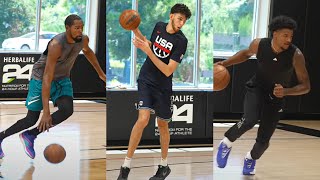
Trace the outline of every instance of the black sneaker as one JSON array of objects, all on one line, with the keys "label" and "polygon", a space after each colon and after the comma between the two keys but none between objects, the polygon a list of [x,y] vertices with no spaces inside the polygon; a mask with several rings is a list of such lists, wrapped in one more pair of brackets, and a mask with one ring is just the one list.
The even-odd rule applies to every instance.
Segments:
[{"label": "black sneaker", "polygon": [[127,180],[128,179],[128,175],[130,171],[130,168],[126,167],[122,167],[121,165],[120,173],[117,179],[118,180]]},{"label": "black sneaker", "polygon": [[148,180],[163,180],[170,174],[171,170],[169,167],[170,166],[164,166],[158,165],[158,169],[155,175]]}]

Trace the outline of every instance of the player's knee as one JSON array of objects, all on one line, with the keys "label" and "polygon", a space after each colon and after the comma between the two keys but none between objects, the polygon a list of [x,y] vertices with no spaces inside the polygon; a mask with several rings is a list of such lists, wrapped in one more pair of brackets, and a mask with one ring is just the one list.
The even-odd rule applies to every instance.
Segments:
[{"label": "player's knee", "polygon": [[158,128],[161,128],[159,129],[164,128],[168,128],[168,122],[167,122],[163,120],[157,120]]},{"label": "player's knee", "polygon": [[242,126],[240,123],[242,122],[240,122],[237,124],[239,128],[242,128],[248,130],[253,128],[256,124],[256,122],[252,121],[247,121],[243,122]]},{"label": "player's knee", "polygon": [[65,107],[61,108],[61,110],[66,118],[70,117],[73,113],[74,112],[73,107],[74,106],[63,106]]},{"label": "player's knee", "polygon": [[66,119],[72,115],[74,111],[73,106],[73,101],[72,97],[68,96],[63,96],[59,98],[58,98],[56,102],[59,109],[59,112],[61,112],[64,118],[65,119]]},{"label": "player's knee", "polygon": [[28,128],[36,124],[39,118],[40,112],[34,111],[28,111],[27,115],[24,119],[18,120],[21,122]]},{"label": "player's knee", "polygon": [[137,121],[136,123],[140,128],[144,128],[148,125],[149,119],[149,117],[147,116],[140,116]]}]

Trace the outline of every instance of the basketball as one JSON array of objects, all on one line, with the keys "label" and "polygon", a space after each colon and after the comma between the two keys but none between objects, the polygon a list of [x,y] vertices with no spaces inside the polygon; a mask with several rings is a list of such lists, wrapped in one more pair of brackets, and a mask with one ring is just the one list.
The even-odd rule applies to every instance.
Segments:
[{"label": "basketball", "polygon": [[56,164],[61,162],[65,159],[66,155],[66,151],[65,150],[61,145],[57,144],[51,144],[47,146],[44,151],[44,156],[47,161],[51,163]]},{"label": "basketball", "polygon": [[213,90],[216,91],[220,91],[226,88],[229,83],[230,79],[230,75],[228,71],[225,67],[221,65],[215,64],[214,67],[214,83],[213,81],[214,86]]},{"label": "basketball", "polygon": [[141,21],[139,13],[137,11],[130,9],[126,10],[124,10],[121,14],[119,18],[119,22],[122,27],[127,30],[131,30],[136,29],[139,25]]}]

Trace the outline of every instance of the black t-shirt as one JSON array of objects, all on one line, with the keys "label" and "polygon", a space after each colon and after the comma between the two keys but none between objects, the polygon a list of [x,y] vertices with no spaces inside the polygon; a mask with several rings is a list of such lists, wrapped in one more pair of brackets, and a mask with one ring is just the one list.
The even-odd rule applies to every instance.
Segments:
[{"label": "black t-shirt", "polygon": [[[170,59],[171,59],[179,63],[181,63],[184,54],[186,50],[188,41],[182,32],[183,31],[179,31],[173,34],[169,34],[166,30],[167,23],[162,22],[158,22],[155,26],[152,34],[150,40],[152,44],[151,47],[153,53],[162,61],[168,65]],[[148,84],[158,87],[162,89],[167,89],[172,90],[172,74],[168,77],[159,70],[152,62],[148,56],[141,69],[139,74],[138,81],[143,81]]]},{"label": "black t-shirt", "polygon": [[257,55],[257,68],[255,76],[253,76],[249,82],[253,83],[253,85],[260,87],[263,91],[269,94],[273,94],[273,89],[275,86],[275,84],[280,84],[284,87],[289,87],[292,79],[294,71],[293,64],[293,57],[297,48],[295,45],[291,44],[288,49],[285,50],[278,54],[274,53],[271,46],[271,38],[264,38],[260,40]]}]

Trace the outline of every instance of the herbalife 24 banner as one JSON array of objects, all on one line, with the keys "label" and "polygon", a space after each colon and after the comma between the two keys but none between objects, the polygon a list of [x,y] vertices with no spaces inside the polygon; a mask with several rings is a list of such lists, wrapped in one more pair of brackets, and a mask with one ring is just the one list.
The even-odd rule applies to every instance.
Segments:
[{"label": "herbalife 24 banner", "polygon": [[[206,133],[206,92],[198,91],[176,91],[173,96],[171,96],[173,114],[172,116],[172,120],[169,124],[169,131],[171,137],[180,139],[181,138],[204,138]],[[160,136],[159,131],[157,127],[157,123],[155,123],[154,131],[156,136]]]},{"label": "herbalife 24 banner", "polygon": [[28,90],[28,84],[31,77],[31,73],[32,71],[33,65],[37,60],[40,56],[40,54],[21,54],[5,53],[1,53],[0,56],[1,79],[0,88],[1,88],[0,93],[26,93]]},{"label": "herbalife 24 banner", "polygon": [[[206,138],[207,130],[206,126],[207,124],[207,92],[203,91],[174,91],[174,95],[171,97],[173,114],[172,120],[169,124],[169,131],[172,139],[185,139]],[[115,90],[109,90],[107,93],[108,110],[107,117],[107,137],[108,141],[129,140],[131,131],[138,117],[138,113],[134,105],[137,101],[138,95],[138,91],[126,90],[119,91]],[[155,115],[151,115],[150,120],[142,136],[142,140],[155,140],[159,139],[159,131]],[[212,126],[211,122],[210,126]]]}]

